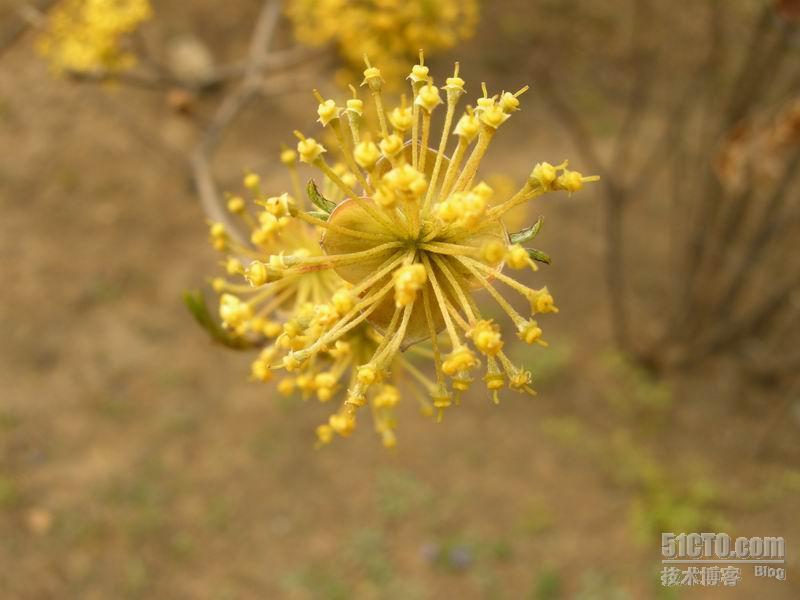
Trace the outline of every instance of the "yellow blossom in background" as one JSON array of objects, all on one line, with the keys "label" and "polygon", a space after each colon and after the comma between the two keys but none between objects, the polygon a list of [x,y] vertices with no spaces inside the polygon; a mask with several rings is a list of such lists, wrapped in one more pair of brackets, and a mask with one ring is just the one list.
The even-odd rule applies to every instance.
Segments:
[{"label": "yellow blossom in background", "polygon": [[[268,193],[258,175],[246,174],[244,183],[258,210],[239,197],[228,198],[228,211],[239,220],[241,232],[220,223],[210,223],[210,243],[225,256],[220,262],[228,276],[211,282],[219,297],[219,314],[224,331],[261,349],[250,369],[254,381],[279,380],[278,391],[337,404],[331,415],[316,431],[320,445],[351,434],[364,407],[368,407],[375,428],[387,448],[396,445],[396,408],[407,392],[417,397],[424,415],[441,417],[481,375],[487,394],[497,403],[502,388],[533,394],[532,373],[509,358],[507,325],[486,316],[477,300],[491,300],[511,322],[513,334],[524,343],[545,345],[536,315],[559,312],[547,287],[531,288],[504,269],[536,269],[536,262],[550,263],[547,254],[524,245],[538,234],[542,221],[510,235],[503,220],[510,211],[546,194],[559,191],[576,192],[595,177],[586,177],[562,164],[536,163],[522,188],[501,196],[478,176],[479,165],[500,127],[519,109],[521,95],[528,89],[489,95],[485,85],[475,103],[456,118],[457,105],[467,91],[458,66],[440,89],[436,86],[421,57],[410,76],[413,104],[387,108],[383,98],[383,72],[368,62],[362,85],[370,96],[375,119],[364,119],[365,103],[355,95],[345,103],[316,94],[318,123],[331,134],[328,146],[297,130],[297,150],[283,149],[280,161],[290,169],[293,192]],[[310,179],[304,195],[298,172],[301,162],[316,170],[320,186]],[[505,297],[508,291],[522,298],[530,309],[521,312]],[[434,112],[443,112],[440,137],[434,137]]]},{"label": "yellow blossom in background", "polygon": [[405,66],[423,48],[430,52],[447,49],[472,36],[478,19],[478,0],[366,0],[357,2],[346,0],[288,0],[286,11],[294,26],[296,36],[300,42],[314,47],[333,42],[352,72],[359,72],[363,54],[368,54],[380,67],[390,86],[399,87]]},{"label": "yellow blossom in background", "polygon": [[62,0],[49,13],[45,31],[38,41],[38,49],[56,71],[90,72],[100,70],[118,72],[132,67],[136,61],[135,55],[123,46],[123,37],[133,31],[152,16],[152,9],[149,0]]}]

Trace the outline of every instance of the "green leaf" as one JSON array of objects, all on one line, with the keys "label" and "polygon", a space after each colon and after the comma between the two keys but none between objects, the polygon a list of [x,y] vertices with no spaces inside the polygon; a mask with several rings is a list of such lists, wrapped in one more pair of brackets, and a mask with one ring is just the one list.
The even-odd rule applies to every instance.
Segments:
[{"label": "green leaf", "polygon": [[512,244],[524,243],[533,240],[538,234],[542,226],[544,218],[540,216],[535,224],[518,232],[510,234],[510,240]]},{"label": "green leaf", "polygon": [[326,199],[319,191],[313,179],[309,179],[307,186],[307,193],[310,201],[322,211],[327,214],[329,214],[336,208],[336,204]]},{"label": "green leaf", "polygon": [[530,258],[531,258],[535,261],[551,265],[551,259],[549,255],[542,251],[537,249],[531,248],[526,248],[526,250]]},{"label": "green leaf", "polygon": [[234,336],[229,332],[222,328],[215,318],[211,315],[202,292],[198,290],[186,290],[183,295],[183,299],[186,306],[197,322],[210,336],[214,341],[227,347],[241,350],[250,348],[253,344],[242,338]]},{"label": "green leaf", "polygon": [[308,211],[306,214],[310,216],[318,219],[322,221],[326,221],[330,218],[330,214],[322,211]]}]

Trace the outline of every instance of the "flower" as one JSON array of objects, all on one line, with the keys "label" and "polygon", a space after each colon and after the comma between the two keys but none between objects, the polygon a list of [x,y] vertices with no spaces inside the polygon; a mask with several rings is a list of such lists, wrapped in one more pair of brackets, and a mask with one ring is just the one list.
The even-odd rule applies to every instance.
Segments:
[{"label": "flower", "polygon": [[151,18],[152,10],[149,0],[61,0],[49,14],[45,31],[38,41],[38,49],[41,55],[48,59],[56,72],[70,71],[83,73],[102,70],[112,72],[119,72],[131,68],[136,62],[136,56],[124,48],[122,38],[136,30],[143,22]]},{"label": "flower", "polygon": [[[212,246],[226,254],[223,266],[238,282],[215,278],[213,287],[220,295],[221,325],[233,335],[248,337],[263,348],[250,369],[252,380],[279,380],[279,391],[314,396],[323,403],[339,401],[334,414],[316,429],[319,445],[353,433],[360,409],[370,404],[375,429],[387,448],[396,445],[396,407],[408,389],[420,398],[423,415],[443,414],[474,382],[474,375],[482,371],[487,391],[497,403],[502,387],[533,394],[531,372],[513,363],[504,344],[503,323],[485,317],[474,293],[484,289],[512,323],[521,342],[546,346],[535,315],[558,312],[548,287],[530,288],[503,270],[534,266],[534,258],[544,254],[522,245],[538,232],[541,222],[510,237],[502,220],[509,211],[547,193],[578,191],[585,183],[597,180],[569,169],[567,164],[537,163],[522,188],[499,199],[478,175],[479,165],[498,130],[520,106],[519,98],[526,89],[489,96],[484,85],[475,110],[470,108],[456,121],[456,107],[465,90],[457,68],[445,84],[445,103],[434,102],[433,80],[420,59],[409,77],[415,96],[408,123],[405,104],[388,111],[384,108],[382,72],[368,63],[363,77],[376,115],[376,130],[368,131],[361,118],[366,106],[351,111],[317,93],[319,124],[330,132],[329,150],[299,131],[296,155],[284,148],[280,157],[292,174],[293,194],[266,195],[265,183],[250,173],[244,182],[261,212],[254,213],[234,196],[227,201],[228,210],[250,231],[250,240],[217,222],[210,225]],[[298,157],[321,174],[321,190],[310,180],[306,195],[315,208],[305,205],[296,170]],[[443,106],[443,131],[432,149],[432,113]],[[531,314],[522,315],[505,296],[507,290],[529,301]],[[409,359],[411,355],[425,358],[428,368]],[[447,153],[452,134],[457,138],[451,157]]]},{"label": "flower", "polygon": [[476,0],[371,0],[355,2],[342,0],[290,0],[285,11],[294,25],[295,34],[300,42],[312,46],[318,46],[333,42],[348,65],[355,71],[359,70],[364,53],[374,58],[390,82],[399,81],[407,60],[415,55],[421,47],[433,52],[453,47],[458,41],[472,37],[478,16],[478,4]]}]

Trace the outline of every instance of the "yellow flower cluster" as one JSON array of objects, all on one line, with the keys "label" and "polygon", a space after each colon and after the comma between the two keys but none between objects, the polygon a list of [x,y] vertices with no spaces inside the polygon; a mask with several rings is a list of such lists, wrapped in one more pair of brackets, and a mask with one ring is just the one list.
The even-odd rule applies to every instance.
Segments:
[{"label": "yellow flower cluster", "polygon": [[478,0],[363,0],[355,2],[348,0],[289,0],[286,11],[293,23],[298,41],[314,47],[334,41],[343,58],[354,71],[359,70],[364,53],[370,56],[380,65],[388,81],[400,81],[408,59],[415,56],[421,47],[430,52],[450,48],[458,42],[472,36],[478,17]]},{"label": "yellow flower cluster", "polygon": [[[316,431],[321,444],[354,431],[358,410],[369,404],[375,428],[386,446],[395,445],[395,409],[401,399],[400,387],[417,395],[425,415],[441,414],[473,384],[475,371],[483,367],[486,388],[496,403],[502,387],[533,394],[531,374],[507,357],[500,324],[483,316],[473,293],[483,289],[510,318],[522,342],[544,344],[535,314],[558,312],[548,288],[530,288],[504,272],[504,267],[537,269],[534,260],[550,261],[541,251],[522,246],[536,235],[540,223],[510,236],[501,220],[510,210],[548,192],[575,192],[592,180],[562,164],[537,163],[521,190],[491,204],[492,188],[477,178],[478,167],[499,127],[519,108],[519,96],[528,88],[490,96],[486,90],[456,121],[456,106],[466,91],[457,66],[443,88],[443,100],[421,57],[410,74],[413,105],[384,109],[382,72],[367,62],[363,84],[371,95],[377,129],[368,130],[363,101],[354,96],[344,107],[317,94],[319,123],[329,130],[334,152],[298,131],[297,152],[285,148],[280,159],[291,170],[293,194],[267,195],[257,175],[249,174],[244,181],[260,210],[253,214],[242,197],[229,198],[228,208],[250,232],[249,242],[237,242],[233,231],[216,222],[210,225],[211,245],[228,256],[221,262],[234,281],[218,277],[212,284],[220,296],[219,314],[225,328],[234,335],[248,337],[263,348],[252,366],[252,378],[265,382],[282,373],[277,389],[287,394],[297,391],[325,402],[342,397],[337,410]],[[305,205],[298,177],[298,161],[316,168],[322,177],[321,190],[310,180],[306,193],[314,208]],[[524,316],[501,294],[501,286],[524,297],[530,304],[530,316]],[[442,133],[435,149],[431,148],[432,113],[443,105]],[[430,368],[416,365],[411,356],[421,357]],[[451,134],[457,139],[451,155],[447,154]],[[338,163],[326,158],[335,152]]]},{"label": "yellow flower cluster", "polygon": [[90,72],[100,70],[116,72],[126,70],[135,64],[135,55],[123,48],[122,37],[132,32],[143,22],[152,17],[152,10],[149,0],[62,0],[53,8],[48,17],[46,29],[38,41],[38,49],[56,71]]}]

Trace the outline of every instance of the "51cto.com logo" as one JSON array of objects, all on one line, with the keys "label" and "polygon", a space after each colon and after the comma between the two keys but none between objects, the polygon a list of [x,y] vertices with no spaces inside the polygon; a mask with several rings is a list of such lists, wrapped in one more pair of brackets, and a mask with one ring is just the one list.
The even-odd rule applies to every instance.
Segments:
[{"label": "51cto.com logo", "polygon": [[786,579],[785,560],[785,541],[783,537],[732,537],[725,533],[662,533],[661,546],[662,559],[661,582],[665,587],[680,586],[735,586],[741,581],[743,572],[747,565],[752,565],[754,576],[782,581]]}]

